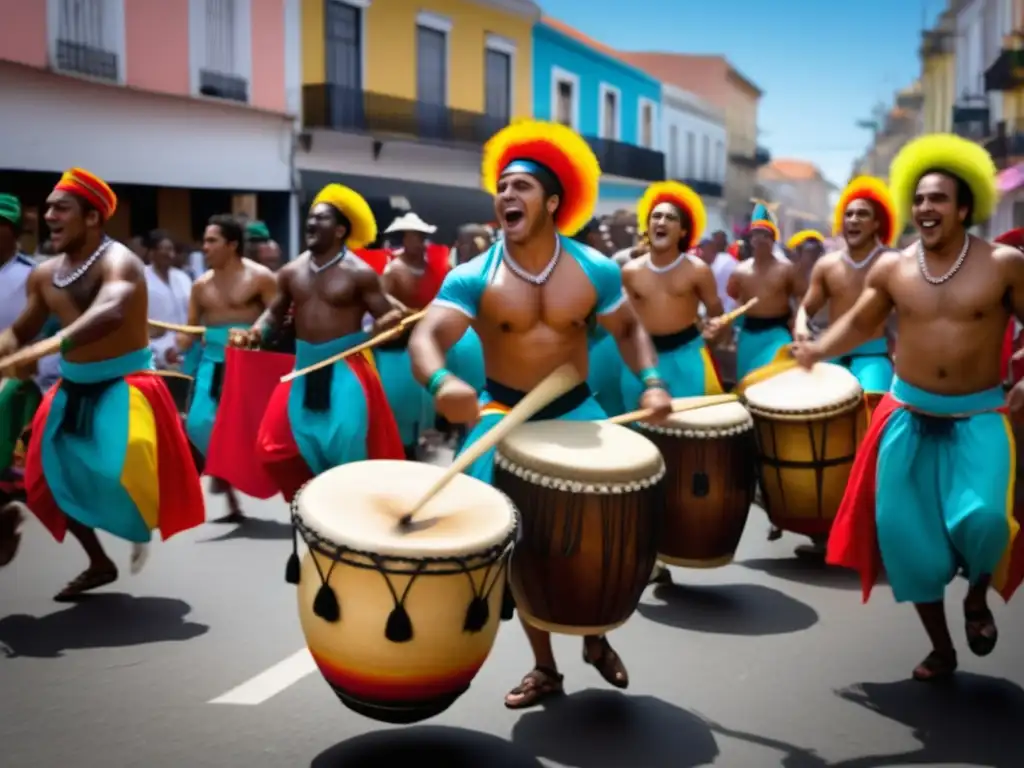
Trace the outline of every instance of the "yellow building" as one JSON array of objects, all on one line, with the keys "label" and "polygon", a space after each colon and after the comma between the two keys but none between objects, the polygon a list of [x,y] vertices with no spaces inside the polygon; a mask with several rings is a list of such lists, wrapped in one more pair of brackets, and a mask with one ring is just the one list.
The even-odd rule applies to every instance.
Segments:
[{"label": "yellow building", "polygon": [[296,156],[305,198],[311,196],[322,183],[336,179],[364,193],[384,227],[392,216],[410,209],[441,228],[437,238],[450,242],[458,225],[493,220],[491,200],[480,191],[480,153],[485,140],[513,120],[532,115],[532,31],[541,10],[532,0],[301,0],[303,107],[303,131]]},{"label": "yellow building", "polygon": [[956,18],[954,14],[947,10],[939,18],[934,28],[923,33],[919,54],[921,59],[921,86],[923,94],[923,128],[925,133],[952,132],[952,121],[955,98],[956,63],[955,48]]}]

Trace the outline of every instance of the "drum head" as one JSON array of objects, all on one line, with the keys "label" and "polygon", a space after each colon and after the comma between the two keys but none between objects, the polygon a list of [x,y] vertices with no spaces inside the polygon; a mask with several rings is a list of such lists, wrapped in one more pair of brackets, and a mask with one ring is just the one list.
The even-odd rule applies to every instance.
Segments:
[{"label": "drum head", "polygon": [[598,484],[642,482],[659,477],[664,471],[664,461],[657,447],[645,437],[623,426],[600,422],[539,421],[527,423],[513,430],[498,446],[499,456],[513,464],[547,477]]},{"label": "drum head", "polygon": [[858,402],[863,397],[863,391],[857,378],[844,367],[828,363],[818,363],[811,370],[793,368],[749,387],[744,394],[751,410],[784,413],[824,412],[841,409],[850,404]]},{"label": "drum head", "polygon": [[704,434],[711,436],[744,432],[753,429],[753,420],[746,408],[739,402],[728,402],[671,414],[663,424],[656,425],[637,422],[640,428],[654,432],[677,434],[681,435]]},{"label": "drum head", "polygon": [[379,460],[356,462],[331,469],[310,481],[295,499],[296,515],[310,530],[332,544],[347,549],[401,558],[458,557],[476,554],[502,544],[516,528],[516,515],[512,503],[505,495],[488,484],[464,474],[458,475],[417,514],[416,521],[431,524],[402,529],[398,522],[444,474],[445,468],[409,461]]}]

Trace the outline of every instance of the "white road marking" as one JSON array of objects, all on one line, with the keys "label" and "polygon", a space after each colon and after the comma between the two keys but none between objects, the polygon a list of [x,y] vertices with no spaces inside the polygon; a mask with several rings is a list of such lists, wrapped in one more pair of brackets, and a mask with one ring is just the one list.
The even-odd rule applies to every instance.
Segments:
[{"label": "white road marking", "polygon": [[307,649],[303,649],[208,703],[250,706],[262,704],[317,670],[315,662]]}]

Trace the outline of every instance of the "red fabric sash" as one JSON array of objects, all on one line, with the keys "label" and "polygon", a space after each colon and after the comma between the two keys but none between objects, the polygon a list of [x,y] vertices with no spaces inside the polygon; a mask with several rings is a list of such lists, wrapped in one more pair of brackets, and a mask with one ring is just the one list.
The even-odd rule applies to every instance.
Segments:
[{"label": "red fabric sash", "polygon": [[382,275],[391,258],[391,252],[387,249],[350,249],[371,267],[378,275]]},{"label": "red fabric sash", "polygon": [[[160,492],[158,527],[163,541],[179,533],[196,527],[205,523],[205,503],[198,475],[176,405],[162,378],[155,374],[140,372],[125,377],[124,381],[142,393],[152,408],[157,434],[157,480]],[[26,504],[57,541],[63,541],[67,528],[67,518],[58,506],[46,482],[42,462],[42,445],[45,427],[54,397],[58,390],[59,382],[46,393],[33,421],[25,466]]]},{"label": "red fabric sash", "polygon": [[1011,317],[1004,338],[1001,357],[1000,376],[1002,381],[1008,380],[1011,372],[1011,359],[1014,352],[1014,334],[1015,320]]},{"label": "red fabric sash", "polygon": [[278,493],[278,486],[267,472],[257,453],[256,447],[261,422],[272,396],[282,377],[294,369],[295,356],[272,352],[244,350],[229,346],[225,354],[225,369],[220,400],[205,462],[205,474],[223,480],[241,492],[258,499],[270,499]]}]

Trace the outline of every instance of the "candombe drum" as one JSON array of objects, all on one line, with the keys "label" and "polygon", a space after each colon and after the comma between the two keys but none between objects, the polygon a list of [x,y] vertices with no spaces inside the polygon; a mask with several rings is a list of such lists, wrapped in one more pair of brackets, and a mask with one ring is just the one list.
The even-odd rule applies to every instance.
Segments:
[{"label": "candombe drum", "polygon": [[599,422],[538,421],[521,425],[498,445],[495,462],[495,486],[506,492],[520,511],[523,529],[513,554],[510,575],[511,595],[524,620],[548,632],[576,635],[600,635],[621,625],[632,615],[647,584],[657,554],[659,511],[663,502],[665,463],[653,442],[625,427]]},{"label": "candombe drum", "polygon": [[296,550],[289,561],[287,579],[298,584],[299,615],[307,643],[320,672],[345,706],[367,717],[383,722],[406,724],[424,720],[447,710],[467,689],[492,648],[500,618],[509,556],[518,528],[516,511],[508,498],[485,483],[460,474],[429,502],[409,528],[397,523],[444,473],[443,468],[408,461],[364,461],[337,467],[311,480],[294,498],[291,514],[294,529],[309,547],[300,564]]},{"label": "candombe drum", "polygon": [[179,412],[183,414],[187,413],[189,407],[194,381],[191,376],[172,370],[158,370],[151,372],[161,377],[168,388]]},{"label": "candombe drum", "polygon": [[719,404],[672,414],[660,425],[638,422],[635,426],[659,448],[666,462],[665,500],[658,557],[667,564],[693,568],[712,568],[726,565],[732,562],[747,521],[757,480],[754,426],[750,413],[738,402]]},{"label": "candombe drum", "polygon": [[813,537],[827,535],[843,497],[865,421],[864,393],[856,377],[843,367],[828,363],[818,363],[810,370],[794,368],[749,386],[744,393],[747,407],[753,418],[757,443],[757,462],[764,506],[772,523],[780,529]]}]

